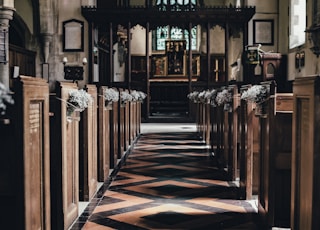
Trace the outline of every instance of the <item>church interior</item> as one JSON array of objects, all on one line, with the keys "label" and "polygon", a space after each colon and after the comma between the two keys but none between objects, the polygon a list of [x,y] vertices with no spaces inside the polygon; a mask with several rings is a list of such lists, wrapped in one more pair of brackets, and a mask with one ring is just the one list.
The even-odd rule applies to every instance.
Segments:
[{"label": "church interior", "polygon": [[115,0],[0,0],[0,207],[0,228],[18,230],[51,229],[55,230],[154,229],[276,229],[308,230],[320,229],[320,139],[320,0],[314,0]]}]

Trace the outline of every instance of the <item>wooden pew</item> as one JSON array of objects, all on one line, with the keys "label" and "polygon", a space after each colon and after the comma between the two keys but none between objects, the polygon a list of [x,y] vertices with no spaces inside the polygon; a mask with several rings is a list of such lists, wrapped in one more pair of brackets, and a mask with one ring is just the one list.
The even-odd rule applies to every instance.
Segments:
[{"label": "wooden pew", "polygon": [[136,119],[136,101],[131,101],[130,104],[130,110],[129,108],[130,116],[129,126],[130,134],[129,143],[130,145],[134,142],[136,130],[136,125],[135,127],[136,121],[135,123]]},{"label": "wooden pew", "polygon": [[51,200],[52,222],[52,229],[68,229],[78,216],[79,192],[79,126],[80,116],[79,112],[74,112],[71,117],[67,117],[67,106],[66,101],[69,99],[69,91],[79,89],[75,83],[65,82],[57,82],[56,93],[51,95],[50,111],[55,115],[50,118],[50,147],[51,157],[50,161],[51,173]]},{"label": "wooden pew", "polygon": [[276,88],[275,81],[260,83],[270,88],[270,96],[265,105],[266,114],[259,115],[260,131],[260,175],[258,200],[259,202],[259,213],[264,219],[269,227],[275,226],[284,227],[290,227],[290,207],[291,185],[291,167],[292,145],[292,124],[293,102],[293,96],[289,93],[286,94],[276,93]]},{"label": "wooden pew", "polygon": [[204,119],[203,124],[204,142],[208,145],[210,145],[210,140],[211,126],[210,113],[210,109],[211,105],[207,103],[205,104],[204,105]]},{"label": "wooden pew", "polygon": [[110,168],[114,169],[117,164],[119,152],[119,147],[120,139],[118,138],[119,132],[119,103],[118,101],[112,103],[112,110],[110,114]]},{"label": "wooden pew", "polygon": [[240,97],[238,93],[238,86],[234,85],[229,86],[229,91],[232,95],[232,100],[230,104],[232,110],[228,111],[224,111],[224,154],[227,161],[226,167],[227,165],[228,180],[235,181],[237,177],[237,172],[238,166],[237,162],[238,158],[237,154],[239,153],[237,148],[238,144],[238,113],[240,101]]},{"label": "wooden pew", "polygon": [[25,229],[50,229],[51,225],[50,196],[50,180],[49,123],[49,88],[47,82],[39,78],[21,76],[14,81],[14,95],[12,95],[14,100],[14,105],[8,107],[5,116],[0,116],[0,141],[1,149],[0,172],[0,198],[2,203],[0,212],[1,218],[1,226],[5,229]]},{"label": "wooden pew", "polygon": [[291,230],[307,230],[320,229],[320,220],[319,216],[320,208],[320,185],[319,181],[320,169],[320,143],[319,139],[320,125],[320,118],[319,114],[320,108],[320,76],[308,76],[310,77],[297,78],[293,84],[294,103],[293,124],[292,162],[292,170],[291,203]]},{"label": "wooden pew", "polygon": [[79,132],[80,137],[79,160],[79,200],[83,201],[87,201],[91,199],[95,193],[97,189],[98,173],[98,166],[97,168],[98,160],[97,161],[98,153],[98,142],[97,127],[98,123],[97,118],[97,108],[98,100],[97,89],[95,85],[86,85],[86,90],[91,96],[93,100],[89,107],[85,111],[81,113],[80,126]]},{"label": "wooden pew", "polygon": [[[258,123],[253,123],[256,118],[254,112],[254,104],[245,100],[241,100],[240,113],[240,128],[241,132],[240,149],[240,190],[239,199],[252,199],[253,171],[253,145],[254,131],[258,129]],[[251,87],[251,85],[243,85],[240,90],[241,93]]]},{"label": "wooden pew", "polygon": [[130,106],[131,102],[127,101],[129,102],[126,102],[124,110],[124,138],[125,136],[124,145],[124,151],[127,151],[129,147],[130,143],[130,117],[131,115],[130,110]]},{"label": "wooden pew", "polygon": [[[118,159],[121,159],[124,154],[125,148],[125,137],[126,139],[125,132],[125,115],[126,105],[121,102],[121,98],[118,103],[118,140]],[[123,90],[124,92],[124,89],[119,89],[119,93],[120,95]]]},{"label": "wooden pew", "polygon": [[220,168],[224,168],[225,163],[224,154],[224,144],[223,140],[224,132],[224,111],[222,106],[210,106],[210,111],[211,109],[210,116],[210,126],[211,124],[210,133],[210,143],[212,152],[213,152],[216,159]]},{"label": "wooden pew", "polygon": [[204,110],[204,104],[199,102],[197,103],[198,107],[198,129],[197,127],[199,137],[202,139],[204,138],[204,113],[205,115]]},{"label": "wooden pew", "polygon": [[[105,97],[101,96],[99,98],[99,105],[98,109],[99,113],[98,126],[99,126],[98,133],[99,131],[98,140],[99,145],[98,164],[98,179],[100,182],[104,182],[107,178],[108,180],[110,165],[110,115],[112,107],[112,105],[106,105]],[[104,91],[105,91],[107,87],[102,85],[99,89],[99,95],[104,95]]]},{"label": "wooden pew", "polygon": [[139,101],[137,104],[137,135],[141,133],[141,129],[142,115],[142,102]]}]

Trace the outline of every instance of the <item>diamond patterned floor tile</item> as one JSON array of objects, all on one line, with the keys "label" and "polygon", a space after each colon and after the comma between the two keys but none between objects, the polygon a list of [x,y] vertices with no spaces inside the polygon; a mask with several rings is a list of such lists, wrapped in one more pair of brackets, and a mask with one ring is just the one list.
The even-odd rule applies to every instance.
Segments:
[{"label": "diamond patterned floor tile", "polygon": [[[129,230],[156,229],[197,229],[201,230],[212,229],[244,229],[249,230],[260,229],[257,223],[257,213],[256,208],[251,202],[237,199],[238,191],[236,183],[226,180],[227,175],[217,167],[216,162],[205,143],[198,139],[196,133],[190,132],[183,132],[179,133],[150,133],[142,134],[126,158],[117,174],[104,186],[105,190],[99,193],[101,197],[94,208],[84,225],[81,218],[83,230],[98,230],[121,229]],[[81,224],[79,219],[72,230],[78,229]]]}]

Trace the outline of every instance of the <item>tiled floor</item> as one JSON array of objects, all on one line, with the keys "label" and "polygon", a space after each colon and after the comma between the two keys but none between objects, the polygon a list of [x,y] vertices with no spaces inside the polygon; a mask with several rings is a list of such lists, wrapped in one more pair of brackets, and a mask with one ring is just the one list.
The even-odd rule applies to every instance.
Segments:
[{"label": "tiled floor", "polygon": [[80,229],[104,230],[111,229],[123,229],[127,230],[142,229],[243,229],[263,229],[256,224],[257,217],[255,203],[237,199],[238,189],[235,183],[226,181],[225,172],[218,170],[212,156],[202,141],[196,138],[194,124],[142,124],[142,134],[132,151],[127,157],[120,170],[114,170],[110,180],[106,182],[71,229],[75,230]]}]

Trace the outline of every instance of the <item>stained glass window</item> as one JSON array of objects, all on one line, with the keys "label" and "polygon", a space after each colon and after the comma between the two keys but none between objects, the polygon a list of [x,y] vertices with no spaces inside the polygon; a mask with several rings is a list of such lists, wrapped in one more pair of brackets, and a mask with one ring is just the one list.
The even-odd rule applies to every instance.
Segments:
[{"label": "stained glass window", "polygon": [[[157,50],[165,50],[165,41],[169,39],[174,40],[178,40],[185,39],[187,43],[186,46],[188,50],[189,48],[189,32],[187,29],[183,29],[178,27],[162,26],[164,27],[157,27],[155,35],[155,47],[153,47]],[[186,6],[190,4],[189,0],[157,0],[157,4],[159,8],[159,10],[164,10],[168,9],[166,7],[169,2],[170,8],[171,10],[180,11],[182,6]],[[192,50],[196,50],[197,48],[197,26],[194,26],[191,30],[191,40]],[[197,0],[190,0],[191,2],[191,6],[195,6],[197,2]]]}]

